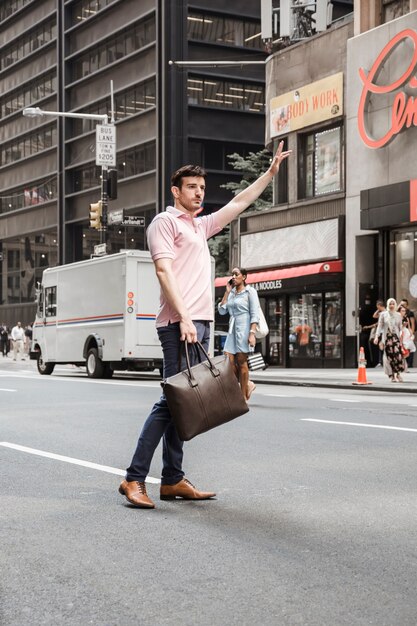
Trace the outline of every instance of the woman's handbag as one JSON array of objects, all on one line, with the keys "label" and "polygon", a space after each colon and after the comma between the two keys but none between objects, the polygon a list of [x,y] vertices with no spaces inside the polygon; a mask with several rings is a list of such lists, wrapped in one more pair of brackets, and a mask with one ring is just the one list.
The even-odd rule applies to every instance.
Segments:
[{"label": "woman's handbag", "polygon": [[264,314],[261,307],[259,307],[259,323],[258,323],[255,331],[255,335],[256,339],[262,339],[267,336],[269,332],[269,328],[266,321]]},{"label": "woman's handbag", "polygon": [[233,368],[227,355],[210,358],[199,341],[191,348],[197,350],[200,359],[202,351],[207,360],[190,367],[189,346],[188,342],[183,342],[187,366],[186,369],[168,378],[161,383],[175,427],[179,437],[183,441],[187,441],[198,435],[247,413],[249,409],[243,395]]},{"label": "woman's handbag", "polygon": [[252,352],[254,353],[249,353],[247,358],[248,366],[250,371],[264,370],[266,367],[262,354],[259,352]]},{"label": "woman's handbag", "polygon": [[403,346],[401,346],[401,352],[403,357],[406,358],[410,355],[410,350],[409,350]]}]

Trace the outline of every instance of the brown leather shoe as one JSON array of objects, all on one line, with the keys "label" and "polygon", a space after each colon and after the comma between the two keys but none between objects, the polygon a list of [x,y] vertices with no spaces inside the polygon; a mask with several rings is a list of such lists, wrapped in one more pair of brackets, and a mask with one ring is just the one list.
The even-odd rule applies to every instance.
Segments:
[{"label": "brown leather shoe", "polygon": [[169,500],[177,498],[181,498],[189,500],[203,500],[215,497],[215,492],[202,492],[195,488],[188,480],[184,478],[179,482],[173,485],[161,485],[160,490],[160,500]]},{"label": "brown leather shoe", "polygon": [[119,485],[119,493],[125,496],[128,501],[135,506],[139,508],[155,508],[155,505],[152,501],[148,496],[146,491],[146,487],[144,482],[139,482],[135,481],[129,482],[125,480]]}]

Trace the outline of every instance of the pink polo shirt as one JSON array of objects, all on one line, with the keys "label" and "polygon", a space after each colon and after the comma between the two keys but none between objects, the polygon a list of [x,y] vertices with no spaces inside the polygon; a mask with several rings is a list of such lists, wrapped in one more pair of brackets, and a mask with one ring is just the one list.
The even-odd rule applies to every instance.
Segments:
[{"label": "pink polo shirt", "polygon": [[[213,308],[212,291],[211,261],[207,240],[222,230],[217,224],[216,213],[195,218],[169,205],[165,211],[155,216],[147,231],[148,245],[153,261],[164,258],[169,258],[173,260],[173,269],[182,298],[193,320],[213,320],[214,312]],[[165,299],[161,289],[160,300],[160,307],[156,321],[156,327],[166,326],[171,322],[179,322],[179,316]]]}]

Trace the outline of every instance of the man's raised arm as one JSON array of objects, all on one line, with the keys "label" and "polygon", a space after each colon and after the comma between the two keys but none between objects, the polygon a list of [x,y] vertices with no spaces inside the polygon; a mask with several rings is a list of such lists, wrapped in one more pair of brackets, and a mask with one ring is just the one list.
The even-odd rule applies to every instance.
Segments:
[{"label": "man's raised arm", "polygon": [[289,156],[292,151],[283,151],[283,140],[279,145],[276,153],[268,170],[249,186],[238,194],[226,205],[215,214],[218,225],[222,228],[228,224],[237,217],[259,197],[278,172],[281,162]]}]

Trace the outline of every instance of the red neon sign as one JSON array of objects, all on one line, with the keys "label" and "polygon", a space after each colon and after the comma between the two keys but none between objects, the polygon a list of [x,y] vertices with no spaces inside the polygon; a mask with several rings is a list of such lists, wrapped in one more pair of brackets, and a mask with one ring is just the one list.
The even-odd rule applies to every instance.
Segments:
[{"label": "red neon sign", "polygon": [[[358,127],[361,138],[369,148],[380,148],[389,144],[394,137],[403,130],[412,126],[417,126],[417,97],[408,96],[403,92],[397,93],[392,104],[390,127],[384,136],[378,139],[373,138],[367,126],[367,110],[371,94],[387,94],[393,92],[407,84],[412,88],[417,88],[417,81],[414,75],[417,68],[417,32],[411,29],[405,29],[396,35],[381,51],[367,76],[363,68],[359,68],[359,74],[363,83],[363,87],[358,110]],[[412,41],[413,49],[412,56],[406,70],[389,85],[378,85],[376,82],[384,65],[397,46],[408,40]]]}]

